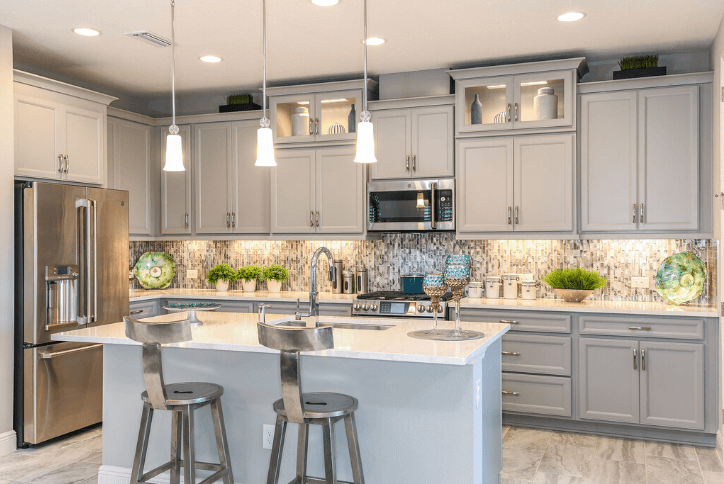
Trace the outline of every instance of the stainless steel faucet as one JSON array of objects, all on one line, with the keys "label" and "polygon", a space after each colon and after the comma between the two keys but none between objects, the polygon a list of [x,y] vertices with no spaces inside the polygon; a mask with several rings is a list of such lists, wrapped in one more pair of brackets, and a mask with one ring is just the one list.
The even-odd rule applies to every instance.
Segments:
[{"label": "stainless steel faucet", "polygon": [[309,312],[305,314],[298,312],[295,313],[295,319],[300,321],[302,317],[315,317],[318,315],[316,298],[317,294],[316,273],[317,264],[319,256],[323,254],[327,257],[329,266],[329,278],[331,282],[335,281],[337,277],[334,266],[334,257],[331,251],[325,247],[320,247],[315,252],[311,261],[311,265],[309,303],[310,303]]}]

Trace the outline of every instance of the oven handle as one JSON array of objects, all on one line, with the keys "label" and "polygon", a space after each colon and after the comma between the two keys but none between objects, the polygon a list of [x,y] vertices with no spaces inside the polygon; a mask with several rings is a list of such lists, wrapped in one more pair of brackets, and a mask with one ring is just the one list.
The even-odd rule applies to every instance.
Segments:
[{"label": "oven handle", "polygon": [[431,211],[431,229],[437,229],[436,216],[436,202],[437,182],[432,182],[431,185],[431,199],[430,203]]}]

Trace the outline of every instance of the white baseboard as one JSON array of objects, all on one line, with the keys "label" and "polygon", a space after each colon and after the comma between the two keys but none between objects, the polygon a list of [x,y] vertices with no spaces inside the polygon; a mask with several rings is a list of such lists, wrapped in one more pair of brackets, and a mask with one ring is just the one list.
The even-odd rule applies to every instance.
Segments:
[{"label": "white baseboard", "polygon": [[[98,484],[128,484],[131,477],[131,468],[113,466],[105,465],[101,465],[99,469],[98,478]],[[160,484],[170,484],[169,472],[165,472],[165,473],[150,480],[150,482]],[[211,472],[200,471],[201,475],[196,477],[208,476]],[[183,484],[184,479],[182,474],[180,477],[181,484]]]},{"label": "white baseboard", "polygon": [[16,450],[17,446],[16,441],[16,434],[14,430],[11,430],[0,434],[0,456],[8,454]]}]

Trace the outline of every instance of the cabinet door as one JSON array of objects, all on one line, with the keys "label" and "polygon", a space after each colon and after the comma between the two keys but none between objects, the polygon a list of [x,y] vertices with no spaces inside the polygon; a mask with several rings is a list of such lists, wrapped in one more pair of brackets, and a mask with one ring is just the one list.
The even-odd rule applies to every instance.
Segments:
[{"label": "cabinet door", "polygon": [[232,175],[231,171],[232,145],[231,122],[195,125],[194,165],[195,181],[195,225],[197,233],[225,233],[230,231],[231,221],[231,189]]},{"label": "cabinet door", "polygon": [[[574,99],[573,92],[575,83],[574,79],[575,73],[571,70],[565,70],[514,76],[514,100],[513,113],[514,129],[565,126],[573,126]],[[541,93],[540,89],[552,89],[553,93]]]},{"label": "cabinet door", "polygon": [[[456,81],[456,130],[460,133],[507,130],[514,127],[513,107],[514,91],[514,77],[491,77],[480,79],[469,79]],[[480,114],[479,118],[476,114],[479,108]]]},{"label": "cabinet door", "polygon": [[[315,95],[315,141],[327,141],[350,140],[356,139],[356,127],[362,107],[362,90],[352,90],[348,91],[335,91]],[[354,113],[351,117],[352,112],[354,106]]]},{"label": "cabinet door", "polygon": [[277,150],[276,157],[277,167],[271,168],[271,191],[272,201],[271,210],[272,233],[315,233],[315,149],[292,149],[290,150]]},{"label": "cabinet door", "polygon": [[314,141],[315,98],[313,94],[275,96],[269,98],[269,112],[271,127],[273,131],[275,144],[305,142]]},{"label": "cabinet door", "polygon": [[704,430],[704,346],[700,344],[660,342],[642,342],[640,343],[641,355],[641,424],[670,427]]},{"label": "cabinet door", "polygon": [[259,126],[258,121],[232,122],[234,179],[233,200],[232,208],[233,218],[232,229],[234,233],[270,233],[270,168],[255,166],[257,141],[257,133]]},{"label": "cabinet door", "polygon": [[355,233],[360,234],[364,232],[365,184],[365,165],[352,162],[355,156],[355,150],[353,146],[340,148],[320,149],[316,150],[316,196],[315,227],[317,233]]},{"label": "cabinet door", "polygon": [[371,165],[371,179],[384,179],[407,178],[411,176],[411,144],[412,122],[411,110],[407,109],[387,110],[372,112],[372,121],[374,126],[375,140],[375,151],[378,162]]},{"label": "cabinet door", "polygon": [[113,120],[114,127],[113,134],[113,146],[109,145],[109,151],[113,149],[114,184],[112,188],[129,191],[129,234],[134,235],[152,235],[153,229],[153,198],[156,192],[152,189],[153,171],[154,165],[151,158],[151,126],[120,120]]},{"label": "cabinet door", "polygon": [[454,176],[454,143],[453,120],[453,106],[439,106],[438,107],[420,108],[411,110],[412,118],[412,176],[417,177],[443,177]]},{"label": "cabinet door", "polygon": [[639,201],[640,206],[639,227],[645,230],[698,230],[699,182],[699,155],[698,151],[699,137],[699,86],[682,86],[671,88],[650,89],[639,91]]},{"label": "cabinet door", "polygon": [[579,343],[579,415],[580,419],[635,423],[639,423],[639,375],[638,340],[580,338]]},{"label": "cabinet door", "polygon": [[573,231],[573,218],[574,154],[573,147],[575,134],[561,134],[515,138],[514,185],[514,231]]},{"label": "cabinet door", "polygon": [[64,146],[63,151],[67,158],[65,179],[78,182],[102,185],[105,181],[106,147],[105,143],[106,117],[105,113],[74,106],[63,106],[62,111],[64,138],[63,142]]},{"label": "cabinet door", "polygon": [[458,165],[457,170],[457,233],[504,232],[513,230],[512,220],[513,194],[513,139],[472,140],[459,141],[457,148]]},{"label": "cabinet door", "polygon": [[57,179],[61,177],[61,162],[59,157],[62,153],[61,128],[61,106],[56,102],[18,92],[16,87],[14,103],[15,119],[14,137],[15,175],[36,178]]},{"label": "cabinet door", "polygon": [[581,231],[629,231],[637,229],[636,205],[637,201],[637,93],[633,91],[619,91],[621,92],[587,94],[581,96],[580,151],[581,169]]},{"label": "cabinet door", "polygon": [[186,169],[182,171],[162,171],[165,162],[168,127],[161,127],[161,145],[160,162],[157,166],[161,171],[161,234],[191,234],[192,172],[193,165],[191,156],[192,150],[191,146],[192,138],[190,125],[183,125],[178,127],[182,141],[183,162]]}]

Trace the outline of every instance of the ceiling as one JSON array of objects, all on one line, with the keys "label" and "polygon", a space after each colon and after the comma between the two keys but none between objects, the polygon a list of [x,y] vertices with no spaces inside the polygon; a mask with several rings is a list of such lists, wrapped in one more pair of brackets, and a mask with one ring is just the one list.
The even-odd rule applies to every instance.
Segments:
[{"label": "ceiling", "polygon": [[[615,58],[626,54],[689,52],[708,49],[724,14],[724,3],[720,0],[393,0],[368,0],[369,35],[386,38],[387,44],[369,48],[369,68],[372,75],[428,69],[575,55]],[[170,2],[166,0],[0,0],[0,23],[14,29],[15,66],[60,79],[76,79],[105,92],[151,97],[170,92],[170,48],[158,48],[122,34],[146,29],[170,38]],[[261,0],[176,0],[177,90],[182,94],[216,93],[255,88],[261,84]],[[272,86],[307,79],[339,79],[362,76],[362,0],[341,0],[337,6],[326,8],[316,7],[307,0],[268,0],[268,78]],[[588,14],[582,21],[567,23],[558,22],[555,17],[571,10]],[[73,34],[71,27],[92,27],[103,31],[100,37],[88,38]],[[210,53],[225,59],[219,64],[204,64],[197,58]]]}]

